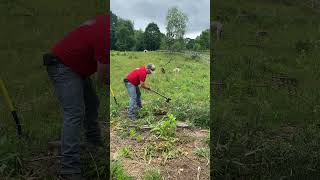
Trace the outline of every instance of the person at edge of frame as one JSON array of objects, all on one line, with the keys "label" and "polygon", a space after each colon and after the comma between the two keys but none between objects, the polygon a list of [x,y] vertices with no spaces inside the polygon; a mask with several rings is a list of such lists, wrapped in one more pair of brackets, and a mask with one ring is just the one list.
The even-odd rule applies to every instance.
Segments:
[{"label": "person at edge of frame", "polygon": [[90,76],[97,72],[99,79],[104,85],[109,86],[109,67],[110,61],[109,57],[110,51],[109,37],[110,31],[110,22],[108,14],[104,14],[95,17],[85,22],[66,35],[62,40],[55,44],[49,53],[44,54],[43,59],[45,67],[46,65],[48,75],[54,87],[56,95],[63,109],[63,125],[61,137],[61,153],[62,157],[61,162],[60,178],[67,180],[80,180],[85,178],[81,175],[80,158],[80,152],[81,130],[82,126],[84,127],[87,144],[90,150],[104,146],[99,125],[98,119],[99,99],[96,93],[95,85]]}]

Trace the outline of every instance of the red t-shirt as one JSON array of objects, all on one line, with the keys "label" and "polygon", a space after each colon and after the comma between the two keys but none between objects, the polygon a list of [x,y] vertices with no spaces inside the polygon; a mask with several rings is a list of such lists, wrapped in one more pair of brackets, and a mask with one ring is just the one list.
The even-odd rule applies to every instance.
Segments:
[{"label": "red t-shirt", "polygon": [[128,74],[126,78],[127,78],[130,83],[136,86],[141,85],[139,84],[145,82],[145,80],[147,75],[147,71],[145,67],[146,66],[142,66],[139,68],[137,68]]},{"label": "red t-shirt", "polygon": [[52,48],[52,53],[56,56],[60,58],[63,63],[69,67],[74,71],[79,74],[85,76],[89,76],[97,71],[97,60],[104,64],[109,64],[110,61],[109,56],[110,50],[109,52],[110,43],[109,45],[110,24],[109,15],[100,15],[82,24],[74,30],[66,35],[65,37]]}]

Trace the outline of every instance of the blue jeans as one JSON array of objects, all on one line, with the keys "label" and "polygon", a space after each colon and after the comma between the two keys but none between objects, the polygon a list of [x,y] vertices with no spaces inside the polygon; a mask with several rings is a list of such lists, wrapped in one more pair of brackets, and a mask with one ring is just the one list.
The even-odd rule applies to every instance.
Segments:
[{"label": "blue jeans", "polygon": [[136,116],[135,109],[136,105],[140,108],[142,107],[141,98],[141,93],[139,87],[134,85],[129,82],[124,82],[126,87],[127,88],[130,99],[129,106],[129,118],[133,118],[133,120]]},{"label": "blue jeans", "polygon": [[62,161],[61,174],[76,174],[81,173],[80,166],[80,152],[81,130],[83,125],[88,142],[97,145],[102,143],[102,139],[98,121],[98,114],[99,100],[94,86],[90,77],[82,77],[63,64],[58,64],[56,65],[51,65],[47,66],[48,75],[54,86],[56,95],[63,109],[63,124],[61,144]]}]

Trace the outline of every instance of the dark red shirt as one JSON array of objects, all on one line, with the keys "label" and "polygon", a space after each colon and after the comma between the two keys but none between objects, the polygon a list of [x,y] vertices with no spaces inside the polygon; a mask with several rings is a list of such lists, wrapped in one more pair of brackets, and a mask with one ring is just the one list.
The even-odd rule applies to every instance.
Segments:
[{"label": "dark red shirt", "polygon": [[110,62],[109,55],[110,51],[109,49],[110,45],[109,40],[110,28],[110,24],[109,15],[102,15],[94,18],[82,24],[74,30],[66,35],[65,37],[52,48],[52,53],[56,56],[66,65],[76,72],[83,76],[89,76],[97,71],[97,60],[104,64],[109,64]]},{"label": "dark red shirt", "polygon": [[147,75],[147,71],[145,67],[146,66],[142,66],[139,68],[137,68],[128,74],[126,78],[127,78],[130,83],[136,86],[141,85],[139,84],[145,82],[145,80]]}]

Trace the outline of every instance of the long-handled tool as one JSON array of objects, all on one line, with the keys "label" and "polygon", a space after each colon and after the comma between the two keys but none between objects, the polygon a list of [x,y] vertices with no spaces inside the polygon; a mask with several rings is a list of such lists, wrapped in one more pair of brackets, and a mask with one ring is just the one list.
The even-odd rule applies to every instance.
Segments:
[{"label": "long-handled tool", "polygon": [[119,106],[119,105],[113,91],[111,87],[111,84],[110,86],[110,90],[116,104]]},{"label": "long-handled tool", "polygon": [[172,53],[170,50],[170,58],[168,62],[164,65],[161,67],[161,71],[164,75],[165,74],[165,70],[164,67],[172,61],[173,57],[172,58]]},{"label": "long-handled tool", "polygon": [[9,95],[4,83],[2,79],[0,79],[0,92],[3,96],[5,101],[6,101],[8,107],[11,112],[11,113],[16,124],[18,137],[21,138],[22,134],[22,130],[19,118],[18,118],[16,110],[15,110],[12,102]]},{"label": "long-handled tool", "polygon": [[165,96],[154,90],[151,89],[149,90],[161,96],[162,98],[163,96],[166,100],[166,102],[168,102],[172,99]]}]

